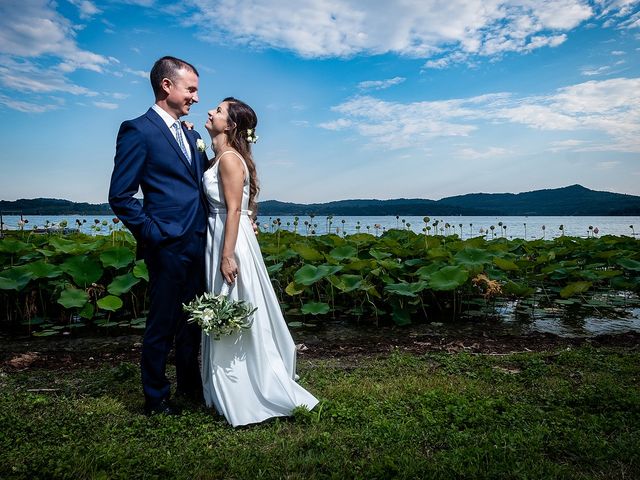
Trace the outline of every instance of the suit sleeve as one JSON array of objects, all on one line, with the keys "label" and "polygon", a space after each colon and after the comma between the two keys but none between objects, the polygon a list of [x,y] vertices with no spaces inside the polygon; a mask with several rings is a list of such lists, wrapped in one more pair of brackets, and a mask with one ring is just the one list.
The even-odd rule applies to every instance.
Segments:
[{"label": "suit sleeve", "polygon": [[143,135],[132,122],[124,122],[120,128],[117,139],[113,173],[112,174],[109,192],[109,204],[114,212],[132,232],[137,239],[154,246],[160,243],[165,238],[156,223],[147,215],[139,201],[134,196],[138,191],[144,171],[147,152],[146,142]]}]

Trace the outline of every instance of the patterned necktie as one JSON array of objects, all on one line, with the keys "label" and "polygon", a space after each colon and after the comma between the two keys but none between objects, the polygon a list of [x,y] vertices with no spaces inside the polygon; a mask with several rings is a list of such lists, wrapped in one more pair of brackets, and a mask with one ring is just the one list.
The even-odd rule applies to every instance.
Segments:
[{"label": "patterned necktie", "polygon": [[179,121],[176,121],[173,125],[177,142],[186,158],[187,158],[190,164],[191,164],[191,158],[185,145],[183,138],[181,126]]}]

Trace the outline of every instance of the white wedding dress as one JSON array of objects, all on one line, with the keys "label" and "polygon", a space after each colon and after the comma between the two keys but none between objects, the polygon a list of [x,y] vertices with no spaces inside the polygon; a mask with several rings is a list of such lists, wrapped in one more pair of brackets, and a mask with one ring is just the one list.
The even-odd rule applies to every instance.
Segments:
[{"label": "white wedding dress", "polygon": [[[296,348],[283,317],[276,295],[271,283],[250,219],[248,210],[249,192],[249,174],[245,163],[241,156],[231,151],[242,160],[245,170],[245,178],[242,201],[243,213],[241,217],[235,251],[239,272],[236,282],[229,292],[230,299],[245,300],[257,308],[251,328],[216,340],[203,333],[202,340],[202,374],[204,397],[208,407],[214,406],[234,427],[263,421],[275,416],[288,416],[295,407],[304,405],[311,410],[319,401],[296,382]],[[221,184],[218,177],[218,161],[203,174],[203,182],[210,209],[208,224],[206,259],[207,290],[219,295],[225,283],[219,268],[224,235],[226,215],[226,205]]]}]

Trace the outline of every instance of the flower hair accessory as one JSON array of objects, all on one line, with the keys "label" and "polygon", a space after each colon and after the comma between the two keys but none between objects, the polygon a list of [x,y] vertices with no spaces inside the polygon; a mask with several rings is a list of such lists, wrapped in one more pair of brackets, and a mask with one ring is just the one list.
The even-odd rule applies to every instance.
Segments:
[{"label": "flower hair accessory", "polygon": [[201,139],[199,137],[196,142],[197,150],[200,152],[205,152],[206,148],[206,146],[205,142]]},{"label": "flower hair accessory", "polygon": [[246,138],[249,143],[256,143],[259,137],[256,135],[255,134],[255,130],[253,129],[247,129]]}]

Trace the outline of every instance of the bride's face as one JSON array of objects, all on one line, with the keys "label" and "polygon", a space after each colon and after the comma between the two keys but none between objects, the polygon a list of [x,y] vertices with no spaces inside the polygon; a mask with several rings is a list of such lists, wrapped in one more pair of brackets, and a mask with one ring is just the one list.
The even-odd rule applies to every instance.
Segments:
[{"label": "bride's face", "polygon": [[208,111],[208,119],[206,123],[205,122],[205,127],[209,132],[212,136],[214,136],[225,131],[229,130],[228,121],[228,102],[222,102],[214,109]]}]

